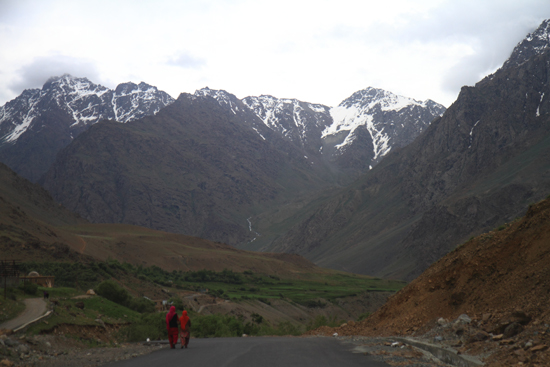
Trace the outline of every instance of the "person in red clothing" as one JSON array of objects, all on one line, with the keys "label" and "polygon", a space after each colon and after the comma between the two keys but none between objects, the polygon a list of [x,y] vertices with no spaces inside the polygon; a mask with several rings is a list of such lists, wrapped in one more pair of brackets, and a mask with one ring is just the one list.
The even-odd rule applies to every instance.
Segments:
[{"label": "person in red clothing", "polygon": [[178,319],[175,306],[171,306],[169,311],[167,315],[166,316],[166,322],[168,334],[168,337],[171,349],[174,349],[178,339]]},{"label": "person in red clothing", "polygon": [[191,327],[191,323],[190,319],[187,314],[187,311],[184,310],[181,317],[179,317],[180,325],[180,330],[181,348],[187,348],[188,346],[189,341],[190,337],[190,332],[189,328]]}]

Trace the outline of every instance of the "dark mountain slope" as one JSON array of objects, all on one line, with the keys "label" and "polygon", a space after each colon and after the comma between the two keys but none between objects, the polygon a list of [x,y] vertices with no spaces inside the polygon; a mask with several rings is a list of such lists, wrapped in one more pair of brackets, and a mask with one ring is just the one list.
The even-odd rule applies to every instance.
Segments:
[{"label": "dark mountain slope", "polygon": [[504,68],[472,87],[464,87],[457,100],[441,118],[435,120],[416,141],[399,151],[391,153],[368,174],[330,201],[321,206],[316,212],[275,243],[270,249],[299,253],[325,266],[345,269],[350,271],[411,279],[421,273],[427,266],[473,234],[492,228],[521,215],[529,203],[539,200],[548,193],[550,185],[550,167],[548,137],[550,130],[550,103],[548,97],[550,93],[549,78],[550,52],[544,51],[518,66]]},{"label": "dark mountain slope", "polygon": [[86,222],[77,215],[69,211],[53,200],[50,194],[40,186],[32,183],[25,179],[19,176],[5,165],[0,162],[0,199],[3,203],[2,208],[3,212],[3,216],[10,216],[8,206],[18,212],[32,213],[32,217],[36,219],[55,226],[70,225]]},{"label": "dark mountain slope", "polygon": [[6,166],[0,163],[0,256],[2,260],[81,262],[105,261],[111,259],[143,266],[158,266],[166,270],[191,270],[195,271],[205,269],[219,271],[226,269],[241,272],[247,270],[268,274],[284,275],[293,277],[301,273],[329,273],[334,271],[319,268],[300,256],[287,254],[261,254],[239,250],[225,244],[217,243],[194,237],[157,231],[146,228],[119,224],[91,224],[63,207],[52,199],[51,195],[38,185],[22,178]]},{"label": "dark mountain slope", "polygon": [[114,91],[85,79],[64,75],[50,78],[41,89],[25,90],[20,96],[0,107],[0,160],[25,178],[36,181],[46,172],[55,159],[57,152],[67,145],[77,136],[99,120],[110,119],[123,123],[135,120],[148,115],[153,115],[165,106],[175,101],[169,95],[143,82],[138,85],[133,83],[122,83]]},{"label": "dark mountain slope", "polygon": [[[271,133],[268,128],[258,133],[242,123],[242,117],[224,108],[212,97],[182,94],[178,100],[152,117],[146,117],[131,124],[104,122],[96,124],[60,153],[56,162],[41,182],[54,198],[92,222],[125,223],[174,232],[184,233],[233,244],[245,241],[251,234],[246,220],[259,206],[270,205],[293,197],[301,192],[314,190],[323,184],[297,149],[281,140],[279,146],[263,138]],[[245,118],[257,118],[249,112]]]}]

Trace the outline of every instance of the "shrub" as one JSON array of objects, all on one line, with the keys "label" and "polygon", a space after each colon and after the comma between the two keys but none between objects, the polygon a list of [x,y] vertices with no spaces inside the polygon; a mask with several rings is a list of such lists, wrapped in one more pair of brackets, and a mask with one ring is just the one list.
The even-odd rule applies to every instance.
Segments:
[{"label": "shrub", "polygon": [[241,336],[244,332],[244,326],[242,322],[234,317],[216,314],[210,315],[200,316],[192,320],[191,334],[199,338],[218,337],[224,337]]},{"label": "shrub", "polygon": [[96,289],[96,293],[101,296],[109,300],[124,306],[128,306],[130,302],[131,298],[127,291],[115,282],[111,280],[107,280],[100,283]]},{"label": "shrub", "polygon": [[140,313],[151,313],[155,312],[155,305],[152,301],[142,297],[143,298],[132,298],[129,303],[128,308],[129,308]]},{"label": "shrub", "polygon": [[296,336],[302,334],[302,330],[297,326],[287,321],[278,324],[277,328],[275,330],[274,335],[292,335]]},{"label": "shrub", "polygon": [[256,324],[261,324],[263,321],[263,316],[260,315],[256,313],[252,313],[251,316],[253,320]]},{"label": "shrub", "polygon": [[163,313],[152,313],[142,315],[139,321],[132,324],[120,331],[123,335],[130,342],[144,341],[148,338],[152,340],[167,339],[165,318],[167,314]]},{"label": "shrub", "polygon": [[318,300],[316,301],[312,300],[308,300],[308,301],[303,302],[303,305],[309,308],[322,308],[326,307],[326,303],[324,303]]},{"label": "shrub", "polygon": [[182,299],[178,297],[171,297],[168,302],[175,306],[177,311],[180,312],[184,309],[184,307]]},{"label": "shrub", "polygon": [[25,283],[20,283],[19,288],[24,291],[25,294],[34,295],[36,295],[38,290],[38,285],[34,284],[36,283],[27,282],[23,282]]},{"label": "shrub", "polygon": [[340,325],[342,323],[337,321],[335,317],[334,317],[329,320],[324,316],[322,315],[318,315],[315,319],[310,321],[306,326],[307,331],[308,330],[313,330],[323,326],[335,327]]}]

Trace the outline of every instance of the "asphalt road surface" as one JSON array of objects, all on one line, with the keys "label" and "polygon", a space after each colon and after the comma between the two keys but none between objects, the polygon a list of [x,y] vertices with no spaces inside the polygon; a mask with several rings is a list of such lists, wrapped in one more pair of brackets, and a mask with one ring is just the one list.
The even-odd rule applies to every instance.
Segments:
[{"label": "asphalt road surface", "polygon": [[128,366],[137,367],[163,366],[210,367],[295,367],[336,367],[340,366],[353,367],[389,367],[384,363],[375,361],[360,353],[351,353],[352,345],[343,343],[333,338],[323,337],[296,338],[290,337],[246,337],[244,338],[228,338],[190,339],[189,349],[174,349],[164,348],[144,356],[106,365],[110,367],[124,367]]}]

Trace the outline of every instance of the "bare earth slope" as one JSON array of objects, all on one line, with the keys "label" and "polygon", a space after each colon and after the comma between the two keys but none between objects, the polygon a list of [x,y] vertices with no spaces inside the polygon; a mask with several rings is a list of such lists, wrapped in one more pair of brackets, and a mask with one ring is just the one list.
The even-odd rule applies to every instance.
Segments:
[{"label": "bare earth slope", "polygon": [[[550,357],[547,353],[547,348],[550,344],[550,287],[550,198],[536,204],[532,205],[524,218],[473,239],[462,245],[434,264],[415,280],[395,295],[380,309],[364,322],[324,332],[336,332],[340,335],[434,335],[445,335],[445,331],[437,326],[446,324],[448,320],[455,320],[462,314],[467,314],[473,321],[464,328],[454,327],[448,331],[465,352],[492,354],[488,359],[488,366],[509,366],[528,361],[536,365],[550,365]],[[505,334],[495,338],[483,333]]]}]

